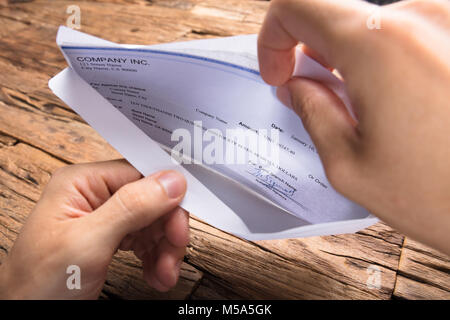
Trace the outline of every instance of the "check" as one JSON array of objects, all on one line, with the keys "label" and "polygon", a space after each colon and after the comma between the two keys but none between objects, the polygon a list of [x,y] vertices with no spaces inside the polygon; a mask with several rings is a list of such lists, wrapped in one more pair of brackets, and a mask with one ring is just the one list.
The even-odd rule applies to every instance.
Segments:
[{"label": "check", "polygon": [[[281,104],[276,97],[274,88],[264,83],[259,74],[256,53],[256,35],[148,46],[118,45],[62,27],[59,32],[57,41],[70,67],[50,81],[50,88],[64,101],[75,110],[143,174],[148,174],[156,170],[173,168],[184,171],[188,181],[188,192],[181,206],[214,226],[248,239],[267,239],[351,232],[367,226],[377,221],[366,210],[337,193],[328,182],[315,147],[295,113]],[[343,83],[330,72],[298,51],[294,74],[316,79],[328,86],[350,107]]]}]

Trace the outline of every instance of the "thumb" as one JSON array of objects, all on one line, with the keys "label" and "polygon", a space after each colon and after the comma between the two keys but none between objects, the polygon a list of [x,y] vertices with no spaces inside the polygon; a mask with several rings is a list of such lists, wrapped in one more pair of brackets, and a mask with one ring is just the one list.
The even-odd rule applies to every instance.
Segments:
[{"label": "thumb", "polygon": [[85,216],[87,224],[96,228],[102,241],[105,241],[114,247],[117,247],[122,239],[128,234],[139,230],[149,225],[165,214],[171,212],[181,201],[186,191],[186,181],[181,173],[174,171],[163,171],[125,185],[115,192],[112,197],[90,215]]},{"label": "thumb", "polygon": [[319,154],[326,171],[331,166],[335,163],[340,160],[348,159],[354,149],[357,137],[355,127],[356,123],[346,109],[343,103],[330,89],[318,82],[309,79],[296,77],[290,80],[284,85],[278,88],[277,96],[284,104],[292,109],[299,115],[306,130],[309,134]]}]

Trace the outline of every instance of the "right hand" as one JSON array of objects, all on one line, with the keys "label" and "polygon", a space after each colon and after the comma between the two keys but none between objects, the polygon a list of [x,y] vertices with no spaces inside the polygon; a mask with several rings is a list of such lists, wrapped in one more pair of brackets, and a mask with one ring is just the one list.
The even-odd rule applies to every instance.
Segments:
[{"label": "right hand", "polygon": [[[268,84],[279,86],[279,98],[297,112],[316,146],[331,184],[346,197],[362,205],[386,222],[407,235],[450,254],[450,2],[431,0],[405,1],[381,7],[355,0],[340,1],[330,0],[274,0],[271,5],[258,39],[258,52],[262,77]],[[351,117],[338,97],[326,87],[314,81],[302,78],[291,78],[295,60],[295,47],[302,41],[315,58],[323,64],[336,68],[346,82],[347,90],[358,119],[357,124]],[[382,29],[368,29],[366,22],[378,10]]]}]

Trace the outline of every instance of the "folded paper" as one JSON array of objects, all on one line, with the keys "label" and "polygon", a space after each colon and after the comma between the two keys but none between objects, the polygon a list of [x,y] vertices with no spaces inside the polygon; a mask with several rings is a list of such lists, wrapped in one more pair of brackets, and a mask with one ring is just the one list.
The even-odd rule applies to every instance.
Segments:
[{"label": "folded paper", "polygon": [[[276,97],[274,88],[264,83],[259,74],[256,51],[256,35],[251,35],[146,46],[120,45],[66,28],[60,27],[56,41],[70,66],[50,80],[49,85],[53,92],[79,114],[145,176],[159,170],[172,169],[181,171],[187,179],[188,189],[181,206],[213,226],[250,240],[302,237],[354,232],[378,221],[361,207],[338,194],[328,182],[318,155],[311,140],[293,111],[281,105]],[[306,77],[322,82],[335,92],[351,110],[344,83],[331,72],[298,50],[294,75]],[[231,147],[244,153],[246,159],[242,162],[199,161],[211,146],[216,147],[212,153],[217,161],[218,155],[225,156]],[[188,148],[182,149],[196,162],[179,164],[170,156],[170,151],[178,148],[181,143],[178,134],[187,134],[192,140]],[[250,137],[265,140],[270,146],[266,155],[254,146],[248,146],[229,136],[229,132],[247,132]]]}]

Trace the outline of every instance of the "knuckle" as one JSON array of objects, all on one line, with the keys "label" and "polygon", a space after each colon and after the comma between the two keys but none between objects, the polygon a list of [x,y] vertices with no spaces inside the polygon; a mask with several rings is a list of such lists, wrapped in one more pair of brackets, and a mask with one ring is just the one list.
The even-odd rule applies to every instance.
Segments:
[{"label": "knuckle", "polygon": [[53,172],[52,177],[60,178],[70,178],[74,176],[78,176],[79,175],[81,170],[86,170],[87,166],[86,164],[72,164],[74,165],[69,165],[61,167],[57,169]]},{"label": "knuckle", "polygon": [[166,201],[165,193],[160,185],[155,180],[145,181],[144,179],[122,186],[114,195],[114,204],[117,208],[117,211],[121,216],[120,220],[127,224],[133,225],[138,221],[146,221],[155,215],[165,211],[170,203]]},{"label": "knuckle", "polygon": [[117,201],[122,208],[124,212],[129,214],[143,211],[145,207],[145,198],[140,191],[135,189],[133,184],[127,184],[122,187],[116,192],[115,196]]},{"label": "knuckle", "polygon": [[70,165],[58,168],[52,174],[50,182],[57,183],[62,183],[66,184],[70,182],[74,182],[79,180],[90,173],[89,169],[88,171],[89,166],[84,164],[77,164],[73,165]]},{"label": "knuckle", "polygon": [[65,166],[57,169],[53,172],[51,177],[51,181],[56,181],[65,180],[71,175],[72,167],[74,166]]},{"label": "knuckle", "polygon": [[334,157],[332,158],[325,158],[322,160],[326,176],[328,180],[335,190],[345,195],[349,192],[350,185],[349,181],[353,179],[355,169],[350,160],[342,157]]},{"label": "knuckle", "polygon": [[295,2],[295,0],[272,0],[270,6],[270,10],[274,12],[279,15],[280,14],[289,10],[293,5],[297,5],[293,2]]},{"label": "knuckle", "polygon": [[63,166],[65,167],[61,167],[55,170],[52,175],[53,178],[57,178],[64,175],[67,170],[68,170],[68,166]]},{"label": "knuckle", "polygon": [[316,116],[317,110],[315,94],[313,92],[309,92],[304,94],[299,97],[295,97],[292,101],[294,109],[297,112],[306,128],[310,128],[311,124],[314,120]]},{"label": "knuckle", "polygon": [[116,200],[125,213],[133,214],[134,215],[145,214],[149,211],[155,210],[164,205],[163,199],[166,199],[165,193],[160,185],[156,181],[152,180],[144,185],[145,181],[144,180],[140,180],[123,186],[115,193]]}]

